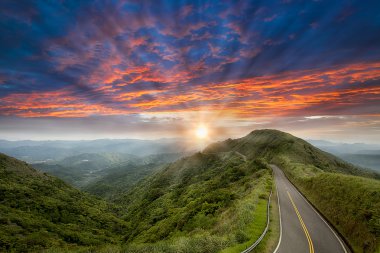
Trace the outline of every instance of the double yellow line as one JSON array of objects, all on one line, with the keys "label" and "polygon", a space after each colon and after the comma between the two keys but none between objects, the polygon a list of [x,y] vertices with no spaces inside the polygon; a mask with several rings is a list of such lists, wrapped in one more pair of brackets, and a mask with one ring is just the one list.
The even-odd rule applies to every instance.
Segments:
[{"label": "double yellow line", "polygon": [[309,249],[310,253],[314,253],[314,249],[312,240],[310,236],[306,226],[292,198],[289,192],[287,190],[287,193],[294,208],[299,220],[307,238],[309,246]]}]

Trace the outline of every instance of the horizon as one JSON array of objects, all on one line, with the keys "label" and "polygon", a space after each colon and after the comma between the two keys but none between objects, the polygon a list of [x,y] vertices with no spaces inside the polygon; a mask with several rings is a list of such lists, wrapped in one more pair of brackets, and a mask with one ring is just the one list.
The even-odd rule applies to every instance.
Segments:
[{"label": "horizon", "polygon": [[253,1],[157,2],[116,1],[110,2],[98,0],[78,4],[77,1],[24,3],[16,2],[2,3],[0,22],[3,31],[0,46],[3,50],[0,62],[0,138],[15,140],[29,139],[34,140],[122,139],[197,138],[197,129],[202,127],[209,140],[240,137],[256,128],[278,129],[305,139],[317,139],[338,142],[380,144],[380,45],[378,3],[355,1],[343,4],[339,1],[317,1],[301,2],[289,1],[257,3]]},{"label": "horizon", "polygon": [[[189,142],[193,141],[190,136],[186,138],[176,137],[168,138],[164,137],[162,138],[151,139],[129,138],[112,138],[78,139],[10,139],[0,138],[0,141],[15,142],[22,142],[26,141],[35,142],[70,142],[103,141],[157,141],[155,142],[164,141],[168,141]],[[362,142],[342,142],[330,140],[325,139],[305,138],[291,134],[294,136],[303,139],[308,142],[320,142],[318,141],[334,144],[338,144],[342,145],[346,144],[350,145],[361,144],[375,146],[380,146],[380,143]],[[276,130],[280,131],[282,130],[266,128],[256,129],[251,131],[246,134],[232,138],[232,139],[236,139],[244,137],[250,134],[251,132],[259,130]],[[212,140],[208,137],[206,145],[216,142],[227,140],[232,137],[226,137],[224,138],[220,138]],[[289,132],[284,132],[287,133]]]},{"label": "horizon", "polygon": [[1,0],[0,8],[0,252],[137,252],[238,253],[252,251],[265,253],[364,252],[380,252],[380,1],[340,0],[206,0],[202,1],[186,0],[80,0]]}]

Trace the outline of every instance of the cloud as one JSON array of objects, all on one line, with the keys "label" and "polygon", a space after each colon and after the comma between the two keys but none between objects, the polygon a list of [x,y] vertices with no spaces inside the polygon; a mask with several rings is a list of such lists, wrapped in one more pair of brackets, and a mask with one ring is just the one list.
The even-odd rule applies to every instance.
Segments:
[{"label": "cloud", "polygon": [[[279,116],[306,115],[306,119],[310,114],[321,115],[350,114],[373,114],[377,112],[380,90],[378,83],[380,79],[380,63],[364,63],[344,66],[337,66],[333,69],[320,69],[304,71],[293,71],[272,75],[204,84],[189,83],[187,79],[170,79],[160,78],[156,75],[151,75],[148,68],[136,68],[114,73],[116,76],[104,76],[106,83],[96,89],[104,94],[100,99],[92,96],[78,93],[74,87],[48,92],[22,93],[12,94],[4,97],[0,103],[0,115],[15,115],[26,117],[54,116],[59,117],[80,117],[92,115],[108,115],[150,112],[202,110],[201,109],[230,111],[237,115],[246,116],[262,116],[269,113]],[[123,78],[122,82],[115,81]]]},{"label": "cloud", "polygon": [[0,40],[0,106],[0,115],[26,117],[82,118],[96,116],[141,114],[146,113],[180,113],[209,110],[221,114],[233,114],[235,120],[242,118],[263,117],[269,114],[275,117],[306,117],[344,115],[379,115],[380,46],[379,23],[374,21],[380,3],[355,1],[344,4],[337,1],[312,1],[305,3],[294,1],[252,3],[248,1],[198,2],[174,2],[109,1],[95,0],[78,3],[74,1],[1,4],[0,29],[2,36]]}]

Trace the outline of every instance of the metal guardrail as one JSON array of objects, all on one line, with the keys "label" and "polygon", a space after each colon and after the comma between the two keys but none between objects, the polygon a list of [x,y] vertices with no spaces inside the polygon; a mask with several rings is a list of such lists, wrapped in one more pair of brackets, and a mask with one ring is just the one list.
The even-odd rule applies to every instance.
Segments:
[{"label": "metal guardrail", "polygon": [[267,223],[265,228],[263,232],[259,238],[249,247],[240,253],[248,253],[252,251],[262,240],[266,234],[268,230],[269,226],[270,218],[270,202],[272,193],[272,189],[271,191],[268,199],[267,210]]}]

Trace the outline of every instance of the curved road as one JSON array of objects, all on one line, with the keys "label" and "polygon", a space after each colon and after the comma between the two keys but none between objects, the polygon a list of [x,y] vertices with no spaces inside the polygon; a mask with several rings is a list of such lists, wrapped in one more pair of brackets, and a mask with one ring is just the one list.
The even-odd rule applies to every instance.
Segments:
[{"label": "curved road", "polygon": [[331,253],[346,253],[350,252],[345,246],[343,242],[333,230],[324,220],[305,199],[285,176],[283,172],[276,165],[271,165],[273,170],[278,193],[278,197],[280,214],[280,240],[274,253]]}]

